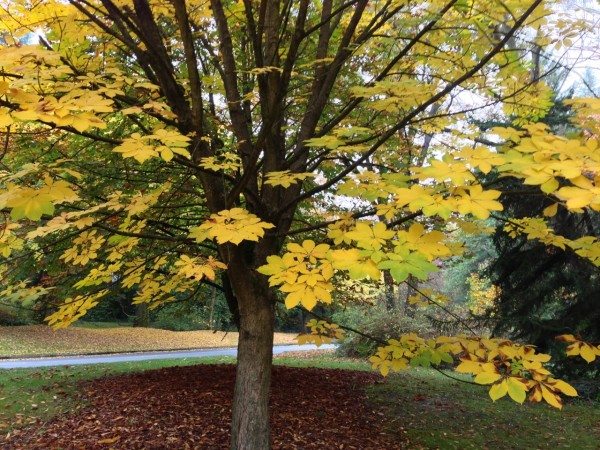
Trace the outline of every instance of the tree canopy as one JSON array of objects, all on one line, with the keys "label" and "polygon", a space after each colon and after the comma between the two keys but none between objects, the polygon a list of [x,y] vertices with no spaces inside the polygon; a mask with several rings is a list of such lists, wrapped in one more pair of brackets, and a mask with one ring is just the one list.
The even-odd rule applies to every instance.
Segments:
[{"label": "tree canopy", "polygon": [[[426,278],[446,258],[459,254],[464,248],[445,239],[455,229],[478,234],[481,221],[501,212],[502,183],[485,182],[488,174],[517,179],[539,191],[549,204],[542,216],[504,218],[509,234],[561,248],[600,267],[600,240],[589,236],[573,237],[557,234],[546,219],[563,210],[580,216],[600,209],[599,99],[584,98],[571,101],[578,132],[561,137],[540,122],[553,102],[539,62],[543,48],[564,51],[587,24],[555,13],[552,1],[408,0],[349,1],[95,0],[44,1],[15,0],[1,3],[0,26],[5,44],[0,47],[0,129],[3,139],[0,206],[6,215],[0,242],[2,252],[3,300],[26,301],[49,295],[57,302],[47,320],[54,327],[69,326],[118,288],[135,290],[134,302],[155,306],[196,296],[203,283],[222,289],[241,332],[232,428],[233,448],[268,448],[268,400],[274,304],[309,309],[336,301],[334,289],[343,279],[380,281],[386,273],[397,283]],[[409,366],[458,362],[457,371],[474,375],[476,383],[491,385],[490,396],[546,402],[561,408],[560,394],[577,394],[566,382],[554,379],[544,365],[549,357],[522,343],[473,336],[441,337],[429,341],[413,334],[383,343],[371,361],[383,374]],[[339,326],[317,319],[304,340],[341,338]],[[600,348],[569,334],[570,352],[593,361]],[[472,121],[507,117],[512,125],[481,131]],[[23,266],[46,269],[46,283],[34,283]]]}]

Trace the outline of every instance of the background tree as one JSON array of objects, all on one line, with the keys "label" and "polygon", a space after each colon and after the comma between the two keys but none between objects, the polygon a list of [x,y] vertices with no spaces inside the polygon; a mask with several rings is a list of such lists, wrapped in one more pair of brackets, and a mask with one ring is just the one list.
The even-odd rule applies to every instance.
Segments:
[{"label": "background tree", "polygon": [[[178,299],[194,297],[204,284],[222,289],[240,334],[232,426],[232,448],[269,448],[268,405],[275,304],[313,309],[318,302],[331,303],[334,284],[342,277],[378,280],[386,269],[397,283],[424,278],[438,267],[433,262],[460,250],[435,229],[444,223],[486,218],[501,207],[498,191],[478,181],[493,168],[536,185],[572,210],[597,209],[595,147],[582,137],[572,140],[566,153],[563,140],[534,123],[550,107],[550,90],[529,77],[530,55],[518,50],[518,44],[534,35],[537,45],[557,45],[586,24],[555,20],[543,0],[524,1],[326,1],[82,0],[33,3],[21,0],[3,4],[2,25],[7,45],[1,48],[0,124],[3,128],[5,173],[0,205],[6,213],[4,278],[8,284],[21,260],[34,258],[38,265],[60,269],[61,284],[51,292],[61,301],[47,320],[52,326],[68,326],[107,296],[114,285],[137,291],[133,301],[153,307]],[[493,400],[507,394],[516,400],[546,401],[560,408],[560,393],[575,395],[570,385],[550,377],[542,366],[545,356],[515,342],[446,337],[433,342],[411,335],[383,344],[371,362],[385,374],[411,363],[427,365],[462,357],[458,370],[475,374],[478,382],[490,385]],[[468,125],[468,117],[498,108],[515,118],[523,129],[493,130],[507,144],[500,151],[475,142],[480,133]],[[309,339],[339,337],[340,329],[326,321],[314,321]],[[599,109],[596,100],[579,103],[583,124]],[[34,285],[9,284],[23,296],[39,295]],[[578,248],[594,259],[599,242],[590,239]],[[517,232],[529,233],[531,223],[521,221]],[[434,135],[427,156],[417,152]],[[36,35],[41,45],[22,45]],[[560,189],[556,178],[568,180]]]}]

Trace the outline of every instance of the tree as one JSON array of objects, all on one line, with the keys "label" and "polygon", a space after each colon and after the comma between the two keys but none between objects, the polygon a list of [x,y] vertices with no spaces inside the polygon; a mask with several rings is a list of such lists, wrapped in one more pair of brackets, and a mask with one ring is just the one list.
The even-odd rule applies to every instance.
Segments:
[{"label": "tree", "polygon": [[[500,288],[495,303],[489,305],[489,311],[493,311],[492,324],[496,333],[522,339],[553,355],[555,372],[593,377],[595,368],[582,364],[578,366],[566,361],[561,346],[555,340],[556,334],[567,333],[580,335],[595,341],[600,340],[600,295],[600,273],[597,266],[582,258],[569,246],[549,248],[540,241],[528,241],[522,236],[515,240],[501,225],[494,234],[492,239],[498,253],[489,264],[488,272]],[[519,219],[526,217],[547,215],[546,220],[555,233],[575,241],[582,238],[597,239],[600,219],[596,211],[587,211],[583,214],[572,212],[564,208],[553,210],[553,202],[534,186],[524,186],[520,180],[508,178],[503,181],[507,193],[519,191],[521,195],[507,195],[501,199],[504,206],[503,215]],[[553,107],[543,121],[550,126],[554,133],[565,136],[582,132],[570,126],[571,109],[563,104],[569,97],[555,100]],[[586,86],[593,86],[592,79]]]},{"label": "tree", "polygon": [[[0,207],[8,214],[2,235],[6,290],[20,298],[43,295],[51,290],[9,280],[21,261],[34,258],[40,266],[53,267],[54,297],[64,299],[46,320],[55,327],[66,326],[84,315],[116,286],[136,289],[135,301],[154,307],[185,296],[193,298],[202,283],[222,288],[240,332],[232,427],[232,448],[269,448],[268,403],[275,303],[312,310],[317,303],[331,303],[334,284],[339,277],[379,279],[386,269],[397,283],[424,278],[438,267],[432,262],[460,250],[443,242],[442,223],[486,218],[500,208],[499,191],[479,183],[480,175],[496,169],[537,185],[568,209],[599,208],[593,139],[580,136],[569,141],[569,152],[563,151],[564,141],[534,123],[549,107],[549,89],[529,77],[530,54],[519,47],[535,36],[536,45],[568,46],[568,37],[585,24],[549,19],[550,2],[452,0],[419,2],[351,0],[347,1],[93,0],[31,2],[19,0],[1,4],[5,46],[1,48],[0,124],[3,128],[5,173]],[[426,365],[461,357],[460,371],[477,374],[476,381],[492,385],[491,398],[509,394],[518,401],[543,399],[560,407],[559,392],[574,395],[570,386],[543,373],[544,357],[529,347],[504,341],[458,338],[430,342],[411,335],[383,344],[371,362],[384,373],[411,363]],[[500,107],[521,129],[492,130],[507,144],[499,151],[480,142],[481,136],[465,123],[471,114],[497,114]],[[312,336],[340,336],[339,328],[325,321],[314,321]],[[599,108],[597,100],[580,101],[580,121],[587,124]],[[584,242],[579,247],[587,257],[597,255],[598,241]],[[517,372],[505,372],[512,360],[527,361]],[[531,222],[519,222],[517,231],[529,234]]]}]

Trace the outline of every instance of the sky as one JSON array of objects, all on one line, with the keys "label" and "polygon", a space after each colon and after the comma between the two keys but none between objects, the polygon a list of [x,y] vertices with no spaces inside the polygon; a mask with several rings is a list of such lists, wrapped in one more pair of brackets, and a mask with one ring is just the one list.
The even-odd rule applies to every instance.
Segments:
[{"label": "sky", "polygon": [[[574,39],[572,47],[564,54],[556,55],[565,66],[572,67],[571,72],[562,86],[562,91],[567,91],[571,88],[575,88],[575,94],[579,96],[600,96],[600,0],[563,0],[558,8],[559,13],[566,14],[571,17],[576,17],[584,20],[589,24],[590,30],[579,35]],[[586,86],[586,82],[592,82],[592,86]]]}]

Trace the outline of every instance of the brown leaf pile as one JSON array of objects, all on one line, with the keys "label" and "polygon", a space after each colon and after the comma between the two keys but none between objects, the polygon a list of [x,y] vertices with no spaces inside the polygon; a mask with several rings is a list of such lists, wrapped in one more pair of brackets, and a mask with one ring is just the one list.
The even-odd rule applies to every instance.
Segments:
[{"label": "brown leaf pile", "polygon": [[[0,438],[0,447],[4,449],[222,449],[228,448],[231,405],[235,373],[234,365],[200,365],[188,367],[176,367],[99,379],[82,384],[82,394],[88,402],[87,406],[72,414],[60,416],[45,424],[40,423],[14,432],[7,438]],[[367,402],[365,387],[381,379],[378,375],[366,372],[304,368],[274,367],[271,405],[272,442],[275,449],[397,449],[404,447],[397,437],[384,433],[384,417]]]}]

